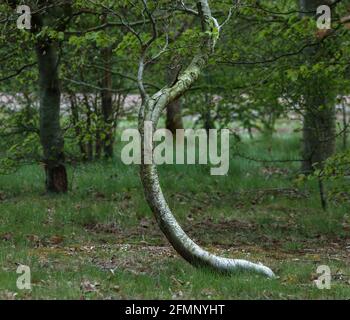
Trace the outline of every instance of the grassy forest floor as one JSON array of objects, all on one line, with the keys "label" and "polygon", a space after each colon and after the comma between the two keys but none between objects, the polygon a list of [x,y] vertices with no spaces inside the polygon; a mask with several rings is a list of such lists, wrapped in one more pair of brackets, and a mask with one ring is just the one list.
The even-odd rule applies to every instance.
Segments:
[{"label": "grassy forest floor", "polygon": [[[7,299],[126,299],[302,299],[350,298],[350,204],[332,204],[327,212],[322,211],[316,184],[311,182],[297,187],[294,182],[299,163],[265,164],[232,156],[229,174],[225,177],[211,177],[207,166],[168,166],[160,168],[162,186],[176,216],[188,234],[208,250],[224,256],[260,261],[273,269],[279,277],[273,281],[257,275],[245,273],[227,276],[193,268],[178,256],[161,234],[144,199],[136,166],[124,166],[117,158],[115,162],[97,162],[69,168],[70,194],[54,196],[44,194],[42,167],[35,165],[22,167],[15,173],[0,177],[0,299]],[[299,159],[299,138],[285,135],[271,140],[256,139],[242,148],[250,157],[274,159]],[[18,263],[30,266],[32,274],[32,291],[18,290],[16,284]],[[316,268],[321,265],[329,265],[332,272],[332,289],[318,290],[314,282],[317,277]]]}]

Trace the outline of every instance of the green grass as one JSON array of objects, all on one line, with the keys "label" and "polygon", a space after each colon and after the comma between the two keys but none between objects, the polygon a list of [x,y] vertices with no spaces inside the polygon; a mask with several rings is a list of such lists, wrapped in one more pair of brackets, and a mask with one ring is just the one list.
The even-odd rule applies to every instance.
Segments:
[{"label": "green grass", "polygon": [[[123,299],[128,298],[159,299],[345,299],[350,297],[349,233],[350,217],[350,204],[331,205],[327,213],[322,211],[316,184],[310,182],[302,186],[294,185],[294,179],[298,170],[299,163],[271,163],[267,165],[232,156],[229,174],[224,177],[211,177],[208,166],[165,166],[160,168],[161,181],[167,198],[177,218],[188,234],[209,250],[224,256],[263,262],[275,271],[279,278],[273,280],[247,273],[226,276],[191,267],[170,247],[159,230],[145,201],[140,184],[137,167],[123,165],[118,158],[112,162],[98,162],[69,167],[70,190],[67,195],[48,195],[44,193],[42,168],[34,165],[23,167],[13,174],[0,177],[0,299]],[[244,142],[240,149],[248,157],[263,159],[299,159],[299,139],[293,136],[284,137],[276,136],[270,142],[259,139]],[[320,290],[315,287],[316,270],[319,265],[329,265],[333,273],[332,290]],[[17,290],[16,285],[18,263],[30,266],[32,274],[32,290]]]}]

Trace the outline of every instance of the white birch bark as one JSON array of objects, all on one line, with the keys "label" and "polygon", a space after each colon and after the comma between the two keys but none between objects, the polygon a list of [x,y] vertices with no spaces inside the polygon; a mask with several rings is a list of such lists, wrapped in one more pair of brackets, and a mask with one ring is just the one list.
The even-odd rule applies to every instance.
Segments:
[{"label": "white birch bark", "polygon": [[[153,164],[141,164],[141,178],[146,198],[162,231],[177,252],[186,260],[193,265],[199,267],[206,267],[218,272],[232,273],[237,271],[246,270],[256,272],[269,277],[274,277],[274,273],[266,266],[239,259],[231,259],[219,257],[204,250],[191,240],[178,223],[170,209],[164,196],[160,185],[156,166]],[[194,56],[192,61],[179,77],[177,82],[173,86],[166,87],[156,93],[152,96],[143,93],[143,102],[140,110],[139,123],[139,129],[144,142],[144,121],[151,121],[155,130],[161,113],[168,104],[182,95],[198,78],[202,70],[206,65],[211,53],[212,53],[218,36],[219,29],[216,20],[212,17],[208,1],[202,0],[198,2],[198,11],[202,21],[203,31],[207,32],[207,37],[204,41],[202,49],[200,53]],[[144,147],[142,143],[142,160],[144,159],[145,153]],[[140,91],[144,88],[141,84]]]}]

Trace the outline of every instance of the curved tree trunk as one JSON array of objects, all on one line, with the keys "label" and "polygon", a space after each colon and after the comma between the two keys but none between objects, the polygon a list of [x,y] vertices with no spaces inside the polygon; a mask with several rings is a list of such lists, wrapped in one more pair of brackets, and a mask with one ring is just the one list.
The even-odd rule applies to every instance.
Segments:
[{"label": "curved tree trunk", "polygon": [[[225,272],[234,272],[240,270],[248,270],[257,272],[270,277],[274,277],[274,273],[268,268],[262,265],[253,263],[243,260],[229,259],[216,256],[202,249],[190,239],[177,222],[170,209],[165,199],[159,183],[157,169],[154,164],[150,165],[146,164],[142,160],[141,171],[141,178],[143,185],[146,198],[152,210],[161,229],[174,248],[182,257],[195,266],[200,266],[207,267],[216,271]],[[200,53],[194,57],[191,63],[187,68],[178,78],[177,82],[171,86],[162,89],[151,97],[145,94],[140,111],[139,124],[139,128],[142,138],[144,142],[144,121],[151,121],[155,130],[161,113],[168,104],[177,99],[196,81],[207,62],[217,39],[216,33],[213,27],[215,21],[212,17],[208,1],[202,0],[198,2],[198,7],[201,18],[204,31],[207,31],[208,37],[203,43],[203,47]],[[142,143],[142,159],[144,160],[146,151]]]}]

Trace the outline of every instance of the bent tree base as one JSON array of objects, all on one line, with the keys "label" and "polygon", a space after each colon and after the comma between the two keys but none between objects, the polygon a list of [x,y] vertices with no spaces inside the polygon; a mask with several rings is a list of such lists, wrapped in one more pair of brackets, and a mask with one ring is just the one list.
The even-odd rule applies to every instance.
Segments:
[{"label": "bent tree base", "polygon": [[[274,273],[267,267],[247,261],[238,259],[229,259],[216,256],[206,251],[193,242],[183,230],[177,222],[168,205],[163,194],[159,181],[157,169],[154,164],[146,164],[142,161],[141,170],[141,178],[146,198],[153,212],[161,230],[178,253],[186,260],[190,263],[195,266],[207,267],[215,271],[229,273],[244,270],[256,272],[269,277],[274,277]],[[151,121],[155,130],[161,113],[165,109],[167,105],[180,97],[198,78],[202,70],[206,65],[217,38],[213,29],[213,18],[207,1],[198,1],[199,16],[202,18],[202,25],[208,36],[204,41],[202,50],[195,56],[190,64],[187,68],[178,78],[177,82],[173,85],[162,89],[152,96],[144,95],[139,117],[139,131],[144,142],[144,121]],[[142,144],[142,150],[141,154],[144,161],[145,153],[144,144]],[[153,141],[152,142],[152,149],[154,148]]]},{"label": "bent tree base", "polygon": [[230,273],[242,270],[253,271],[270,277],[274,277],[272,270],[267,267],[260,264],[256,264],[245,260],[223,258],[210,253],[204,250],[188,237],[188,236],[179,225],[167,204],[160,186],[156,167],[153,165],[142,165],[141,174],[143,184],[147,200],[151,208],[154,213],[159,226],[162,231],[174,248],[183,258],[196,267],[205,267],[218,272],[226,273]]}]

